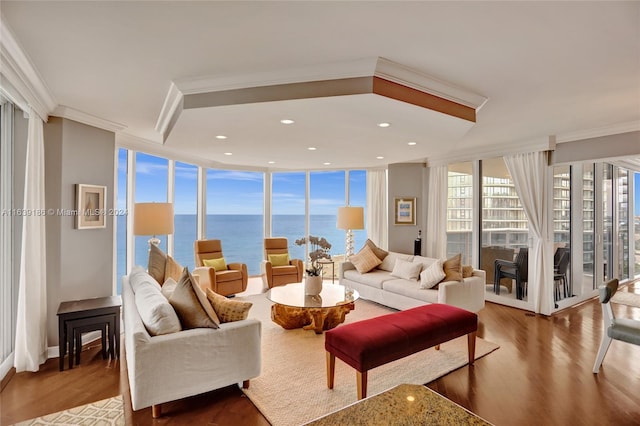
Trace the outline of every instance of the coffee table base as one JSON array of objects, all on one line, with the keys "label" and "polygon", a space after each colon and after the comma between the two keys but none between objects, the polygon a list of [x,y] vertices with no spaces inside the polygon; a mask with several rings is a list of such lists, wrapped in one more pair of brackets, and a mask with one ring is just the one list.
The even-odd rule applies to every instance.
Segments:
[{"label": "coffee table base", "polygon": [[318,334],[322,334],[324,330],[329,330],[344,322],[346,314],[355,309],[355,305],[352,301],[332,307],[324,308],[307,308],[293,307],[282,305],[276,303],[271,306],[271,317],[272,321],[288,330],[291,329],[302,328],[306,330],[313,330]]}]

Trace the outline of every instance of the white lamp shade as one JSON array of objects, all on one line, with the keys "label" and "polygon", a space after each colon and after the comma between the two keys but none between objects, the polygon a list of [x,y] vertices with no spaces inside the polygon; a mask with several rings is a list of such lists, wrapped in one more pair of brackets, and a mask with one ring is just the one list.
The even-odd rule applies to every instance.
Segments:
[{"label": "white lamp shade", "polygon": [[353,230],[364,229],[364,207],[355,207],[348,206],[344,207],[338,207],[337,228],[347,230]]},{"label": "white lamp shade", "polygon": [[136,235],[163,235],[172,234],[174,230],[174,220],[173,207],[172,203],[136,203],[134,206],[134,220],[133,233]]}]

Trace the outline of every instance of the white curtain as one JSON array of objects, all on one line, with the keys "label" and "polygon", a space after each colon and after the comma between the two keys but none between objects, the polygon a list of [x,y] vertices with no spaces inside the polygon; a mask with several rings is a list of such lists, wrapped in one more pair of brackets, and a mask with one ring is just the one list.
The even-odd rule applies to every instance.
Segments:
[{"label": "white curtain", "polygon": [[29,114],[24,199],[24,210],[31,213],[23,216],[22,239],[19,280],[19,285],[14,366],[17,371],[38,371],[40,365],[47,359],[47,315],[46,282],[45,211],[44,145],[43,134],[43,122],[32,109]]},{"label": "white curtain", "polygon": [[553,246],[549,238],[549,224],[547,218],[547,203],[545,195],[548,189],[548,169],[547,152],[538,152],[534,153],[518,154],[511,156],[505,156],[504,160],[513,179],[515,188],[521,202],[529,223],[530,234],[532,238],[529,249],[529,264],[535,266],[528,271],[528,296],[533,298],[535,312],[549,315],[554,307],[553,292]]},{"label": "white curtain", "polygon": [[445,164],[440,166],[433,166],[428,168],[428,176],[427,189],[428,193],[427,200],[426,232],[422,239],[426,243],[426,256],[434,258],[446,258],[447,236],[446,232],[447,218],[448,188],[448,168]]},{"label": "white curtain", "polygon": [[384,249],[388,249],[388,217],[387,184],[387,174],[386,170],[369,170],[366,174],[366,221],[367,235],[375,244]]}]

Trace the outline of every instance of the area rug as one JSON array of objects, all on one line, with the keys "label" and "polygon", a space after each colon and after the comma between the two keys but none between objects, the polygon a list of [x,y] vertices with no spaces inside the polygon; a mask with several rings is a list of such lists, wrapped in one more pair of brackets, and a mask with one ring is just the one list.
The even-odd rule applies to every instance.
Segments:
[{"label": "area rug", "polygon": [[627,305],[629,306],[640,307],[640,294],[633,293],[624,291],[617,291],[611,299],[611,302]]},{"label": "area rug", "polygon": [[120,426],[125,425],[125,421],[123,400],[121,395],[115,397],[106,399],[44,416],[37,418],[17,423],[16,426],[38,426],[61,425],[103,426]]},{"label": "area rug", "polygon": [[[356,394],[356,371],[341,361],[336,359],[335,384],[333,391],[326,387],[324,336],[300,329],[284,330],[270,320],[270,303],[263,294],[239,298],[254,303],[249,315],[262,321],[262,371],[259,377],[251,380],[249,389],[243,390],[246,394],[273,426],[299,425],[342,408],[357,401]],[[439,352],[432,348],[369,371],[368,380],[368,395],[374,395],[403,383],[416,384],[425,384],[467,364],[467,338],[464,336],[441,345]],[[390,308],[363,300],[357,300],[355,310],[347,314],[345,324],[393,312]],[[498,349],[497,345],[478,338],[476,344],[476,359]]]}]

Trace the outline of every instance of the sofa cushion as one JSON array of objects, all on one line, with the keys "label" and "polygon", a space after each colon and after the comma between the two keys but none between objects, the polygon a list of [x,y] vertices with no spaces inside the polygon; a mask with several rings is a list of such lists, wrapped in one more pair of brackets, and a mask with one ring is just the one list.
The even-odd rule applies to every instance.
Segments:
[{"label": "sofa cushion", "polygon": [[167,278],[172,278],[176,282],[180,280],[182,273],[183,268],[174,258],[167,254],[166,259],[164,281],[160,283],[164,286],[164,282],[166,282]]},{"label": "sofa cushion", "polygon": [[220,272],[223,271],[228,270],[228,268],[224,257],[220,257],[222,258],[210,259],[203,259],[202,261],[204,266],[214,268],[216,272]]},{"label": "sofa cushion", "polygon": [[461,254],[459,254],[444,261],[443,265],[443,269],[446,275],[443,281],[462,281],[463,279],[462,271]]},{"label": "sofa cushion", "polygon": [[368,272],[375,268],[376,266],[380,265],[381,261],[375,254],[369,246],[365,245],[358,253],[349,257],[349,261],[353,264],[359,273],[363,274]]},{"label": "sofa cushion", "polygon": [[208,301],[206,296],[200,288],[193,277],[185,266],[182,276],[169,300],[176,312],[184,329],[199,328],[218,328],[220,322],[215,312]]},{"label": "sofa cushion", "polygon": [[389,280],[384,282],[382,287],[384,291],[397,294],[428,303],[438,303],[438,290],[430,289],[420,289],[420,283],[416,280],[395,279],[393,280]]},{"label": "sofa cushion", "polygon": [[391,276],[389,272],[384,271],[377,269],[375,269],[365,274],[361,274],[355,270],[351,269],[344,272],[344,278],[362,284],[375,288],[382,289],[382,286],[385,281],[396,279]]},{"label": "sofa cushion", "polygon": [[159,283],[140,266],[135,266],[131,271],[129,275],[129,282],[134,293],[137,292],[138,288],[149,283],[156,285],[160,289]]},{"label": "sofa cushion", "polygon": [[473,272],[474,270],[473,266],[469,265],[463,265],[462,268],[462,273],[463,279],[466,278],[473,276]]},{"label": "sofa cushion", "polygon": [[[274,276],[287,275],[296,275],[297,273],[297,267],[294,265],[288,265],[284,266],[277,266],[272,268],[272,275]],[[239,274],[239,271],[235,271],[233,272],[238,272]]]},{"label": "sofa cushion", "polygon": [[436,260],[432,265],[427,268],[420,273],[420,289],[428,289],[432,288],[442,281],[446,275],[443,269],[443,264],[442,260]]},{"label": "sofa cushion", "polygon": [[247,319],[249,311],[252,306],[252,303],[243,301],[229,299],[212,291],[211,289],[207,288],[206,293],[208,299],[216,313],[221,323],[233,322]]},{"label": "sofa cushion", "polygon": [[365,243],[366,247],[367,245],[381,261],[388,255],[388,251],[382,249],[377,246],[372,240],[368,239],[367,239]]},{"label": "sofa cushion", "polygon": [[414,256],[412,260],[412,262],[416,263],[420,263],[422,266],[422,271],[423,271],[429,267],[436,261],[439,260],[435,258],[431,258],[420,256]]},{"label": "sofa cushion", "polygon": [[165,279],[166,258],[166,254],[159,248],[155,244],[150,244],[147,269],[150,276],[154,278],[158,284],[164,283]]},{"label": "sofa cushion", "polygon": [[148,332],[152,336],[174,333],[182,330],[180,321],[174,309],[160,291],[159,286],[151,282],[147,282],[138,288],[134,295],[136,307],[144,325]]},{"label": "sofa cushion", "polygon": [[391,273],[392,276],[409,280],[417,280],[419,276],[422,266],[420,263],[416,263],[399,259],[397,259],[393,270]]},{"label": "sofa cushion", "polygon": [[413,255],[409,255],[398,253],[393,252],[389,252],[389,253],[378,267],[378,268],[388,272],[392,272],[395,265],[396,258],[407,261],[412,261],[414,257]]},{"label": "sofa cushion", "polygon": [[161,288],[161,292],[168,301],[175,290],[177,286],[177,281],[170,277],[167,277]]}]

